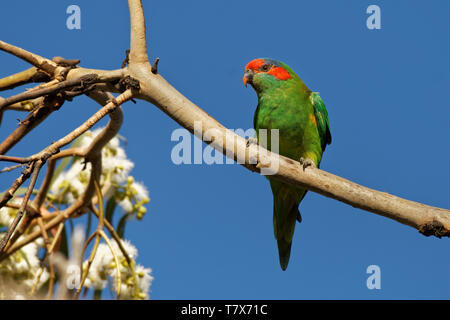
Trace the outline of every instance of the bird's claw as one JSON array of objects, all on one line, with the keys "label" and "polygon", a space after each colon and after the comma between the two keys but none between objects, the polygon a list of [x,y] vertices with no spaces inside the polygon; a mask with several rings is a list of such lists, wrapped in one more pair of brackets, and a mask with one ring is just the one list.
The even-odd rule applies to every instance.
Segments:
[{"label": "bird's claw", "polygon": [[247,140],[246,146],[248,147],[253,144],[256,144],[257,146],[258,142],[257,139],[253,137],[249,137]]},{"label": "bird's claw", "polygon": [[298,212],[296,218],[296,219],[300,224],[302,221],[302,217],[300,212]]},{"label": "bird's claw", "polygon": [[315,168],[316,166],[313,160],[312,160],[308,158],[304,158],[302,156],[299,160],[299,161],[303,168],[304,171],[306,168],[311,166],[311,167]]}]

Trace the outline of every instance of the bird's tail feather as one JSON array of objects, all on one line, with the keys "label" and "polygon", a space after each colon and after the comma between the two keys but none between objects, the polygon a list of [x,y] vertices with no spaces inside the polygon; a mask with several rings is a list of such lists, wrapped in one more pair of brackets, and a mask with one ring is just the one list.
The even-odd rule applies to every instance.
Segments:
[{"label": "bird's tail feather", "polygon": [[292,243],[296,222],[301,219],[298,207],[301,197],[299,197],[298,190],[292,190],[282,188],[280,193],[274,191],[274,217],[273,215],[274,231],[275,237],[277,241],[281,270],[286,270],[289,261]]},{"label": "bird's tail feather", "polygon": [[278,239],[277,242],[279,255],[279,259],[280,265],[284,272],[287,268],[289,262],[291,249],[292,243],[292,241],[286,241],[283,239]]}]

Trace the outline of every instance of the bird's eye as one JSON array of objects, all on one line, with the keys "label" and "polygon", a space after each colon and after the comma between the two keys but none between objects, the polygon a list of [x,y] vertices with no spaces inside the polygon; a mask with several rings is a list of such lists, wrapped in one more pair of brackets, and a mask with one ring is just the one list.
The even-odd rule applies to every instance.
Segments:
[{"label": "bird's eye", "polygon": [[261,70],[265,72],[269,70],[270,66],[271,65],[266,64],[262,66],[261,69]]}]

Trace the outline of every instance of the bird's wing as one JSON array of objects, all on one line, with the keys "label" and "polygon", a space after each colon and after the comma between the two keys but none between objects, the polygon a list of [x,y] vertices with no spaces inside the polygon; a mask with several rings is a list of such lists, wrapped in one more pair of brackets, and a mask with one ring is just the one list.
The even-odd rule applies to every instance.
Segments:
[{"label": "bird's wing", "polygon": [[321,141],[321,147],[324,152],[326,145],[331,144],[332,139],[329,125],[328,114],[324,104],[321,98],[317,92],[312,92],[310,98],[314,108],[315,117],[317,122],[317,126],[319,134]]}]

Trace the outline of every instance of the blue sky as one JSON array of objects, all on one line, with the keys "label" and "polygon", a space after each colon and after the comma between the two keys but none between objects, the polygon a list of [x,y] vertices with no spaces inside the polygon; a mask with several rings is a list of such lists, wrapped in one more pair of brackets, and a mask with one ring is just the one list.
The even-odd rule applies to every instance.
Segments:
[{"label": "blue sky", "polygon": [[[150,58],[160,57],[159,72],[181,92],[224,125],[233,129],[251,127],[257,100],[254,91],[242,85],[243,66],[256,57],[271,57],[289,64],[313,91],[319,91],[328,109],[333,142],[325,152],[321,168],[366,186],[430,205],[450,208],[449,128],[450,108],[450,29],[448,25],[450,2],[442,0],[422,1],[332,1],[190,1],[145,1],[144,5]],[[176,143],[170,140],[171,132],[180,127],[153,105],[140,101],[124,105],[124,123],[120,133],[127,138],[126,153],[136,163],[132,174],[149,188],[151,200],[145,220],[129,222],[125,236],[139,248],[138,262],[153,269],[154,281],[150,291],[152,299],[448,299],[450,283],[449,239],[426,238],[412,228],[310,192],[300,206],[304,221],[296,226],[289,269],[281,272],[272,225],[272,195],[266,179],[238,165],[176,165],[171,162],[171,151]],[[129,19],[126,1],[62,1],[1,2],[0,7],[0,39],[47,57],[79,58],[83,67],[118,69],[129,46]],[[81,123],[98,108],[96,104],[83,97],[66,104],[17,146],[11,155],[26,155],[36,152]],[[23,62],[0,51],[0,77],[27,68]],[[381,290],[369,290],[366,286],[366,267],[377,264],[381,270]],[[68,30],[66,8],[73,3],[81,7],[81,30]],[[366,9],[371,3],[381,7],[381,30],[368,30]],[[9,133],[23,114],[7,112],[0,128],[0,140]],[[4,175],[0,180],[0,186],[3,190],[11,183],[12,175]]]}]

